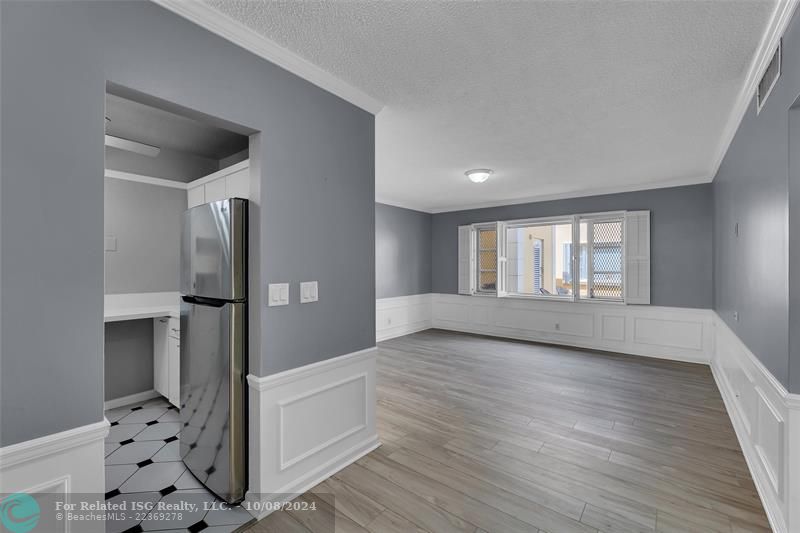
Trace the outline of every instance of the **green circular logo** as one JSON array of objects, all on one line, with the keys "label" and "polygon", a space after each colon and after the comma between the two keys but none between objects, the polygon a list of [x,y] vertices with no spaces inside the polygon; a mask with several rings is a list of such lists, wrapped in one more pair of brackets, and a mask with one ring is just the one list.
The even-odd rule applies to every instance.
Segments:
[{"label": "green circular logo", "polygon": [[25,533],[29,532],[35,528],[39,521],[40,515],[40,507],[34,498],[27,494],[21,493],[16,493],[8,496],[0,502],[0,522],[12,533]]}]

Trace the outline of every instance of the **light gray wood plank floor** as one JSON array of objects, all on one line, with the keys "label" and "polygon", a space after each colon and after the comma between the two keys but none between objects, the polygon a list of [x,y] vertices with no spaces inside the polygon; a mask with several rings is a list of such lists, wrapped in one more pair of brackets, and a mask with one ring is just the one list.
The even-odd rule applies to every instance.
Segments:
[{"label": "light gray wood plank floor", "polygon": [[581,532],[699,531],[710,532],[769,531],[769,525],[710,369],[701,365],[520,342],[435,330],[427,331],[379,343],[377,423],[382,446],[300,497],[315,504],[317,511],[278,512],[250,527],[253,533],[272,531],[327,533],[354,532]]}]

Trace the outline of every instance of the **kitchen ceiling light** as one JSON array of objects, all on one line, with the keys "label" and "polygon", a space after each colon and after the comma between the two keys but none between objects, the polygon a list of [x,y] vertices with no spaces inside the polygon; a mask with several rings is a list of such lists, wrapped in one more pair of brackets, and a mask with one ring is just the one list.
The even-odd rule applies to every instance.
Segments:
[{"label": "kitchen ceiling light", "polygon": [[106,134],[105,137],[105,145],[115,148],[136,153],[150,157],[157,157],[160,152],[160,148],[158,147]]},{"label": "kitchen ceiling light", "polygon": [[493,174],[493,170],[489,169],[473,169],[464,173],[472,182],[476,183],[480,183],[484,182]]}]

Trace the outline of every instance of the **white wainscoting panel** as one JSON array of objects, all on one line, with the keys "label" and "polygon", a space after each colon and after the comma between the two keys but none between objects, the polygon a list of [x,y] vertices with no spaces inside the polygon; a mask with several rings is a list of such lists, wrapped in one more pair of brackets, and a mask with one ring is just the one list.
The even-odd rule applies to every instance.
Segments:
[{"label": "white wainscoting panel", "polygon": [[[105,492],[104,440],[109,430],[109,422],[103,421],[0,448],[0,493],[24,492],[33,495],[37,493],[64,493],[68,502],[70,493],[97,495],[101,501]],[[57,525],[63,526],[63,532],[77,531],[89,533],[100,533],[105,531],[105,521],[71,524],[65,521]]]},{"label": "white wainscoting panel", "polygon": [[714,344],[713,325],[713,314],[710,310],[589,302],[564,302],[549,300],[518,298],[502,298],[445,294],[432,294],[432,326],[436,328],[558,344],[661,358],[708,364],[711,359]]},{"label": "white wainscoting panel", "polygon": [[376,338],[378,342],[420,331],[431,327],[432,293],[380,299],[376,300]]},{"label": "white wainscoting panel", "polygon": [[[280,416],[280,433],[281,471],[301,461],[366,428],[368,423],[366,399],[367,373],[362,373],[332,384],[326,385],[314,390],[302,393],[292,398],[279,402]],[[308,420],[314,420],[315,424],[309,424]]]},{"label": "white wainscoting panel", "polygon": [[248,376],[250,395],[249,490],[246,498],[252,502],[259,518],[269,514],[269,509],[259,509],[259,504],[287,501],[302,493],[379,446],[375,422],[376,395],[375,374],[377,349],[371,348],[265,377]]},{"label": "white wainscoting panel", "polygon": [[788,393],[781,383],[772,375],[721,318],[715,314],[715,352],[711,364],[714,377],[724,401],[745,457],[773,530],[779,533],[800,531],[800,426],[800,395]]},{"label": "white wainscoting panel", "polygon": [[616,315],[609,314],[601,316],[601,338],[606,341],[625,342],[625,317],[621,315]]}]

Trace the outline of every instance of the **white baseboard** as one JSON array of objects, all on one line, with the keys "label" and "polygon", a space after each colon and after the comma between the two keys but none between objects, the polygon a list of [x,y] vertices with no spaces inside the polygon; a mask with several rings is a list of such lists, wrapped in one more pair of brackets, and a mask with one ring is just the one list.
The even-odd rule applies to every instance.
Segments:
[{"label": "white baseboard", "polygon": [[375,374],[377,349],[371,348],[265,377],[248,376],[250,391],[249,491],[247,497],[251,502],[251,512],[260,517],[266,516],[272,509],[259,507],[292,499],[379,446],[375,420],[376,395]]},{"label": "white baseboard", "polygon": [[110,400],[104,401],[104,410],[114,409],[120,407],[140,402],[159,397],[159,393],[152,389],[150,390]]},{"label": "white baseboard", "polygon": [[309,490],[367,454],[378,448],[381,444],[376,435],[355,446],[334,458],[324,465],[288,486],[272,494],[255,494],[249,490],[246,498],[249,502],[249,512],[259,521],[270,514],[282,504],[290,501]]},{"label": "white baseboard", "polygon": [[713,375],[724,401],[752,476],[773,530],[779,533],[800,532],[800,395],[789,393],[744,344],[720,317],[715,314],[715,353],[711,363]]},{"label": "white baseboard", "polygon": [[710,363],[714,345],[712,310],[698,309],[616,304],[593,302],[563,302],[544,300],[437,294],[432,294],[432,327],[442,329],[600,350],[705,364]]},{"label": "white baseboard", "polygon": [[424,330],[432,327],[432,293],[420,294],[380,299],[376,300],[376,338],[378,342]]},{"label": "white baseboard", "polygon": [[[68,501],[71,494],[86,494],[97,495],[102,499],[105,489],[104,441],[109,429],[108,420],[103,421],[0,448],[0,493],[26,493],[37,499],[37,493],[63,494],[63,499]],[[70,532],[70,522],[62,521],[55,524],[40,523],[37,527],[43,530]],[[103,532],[106,526],[103,521],[81,524],[80,532]]]}]

